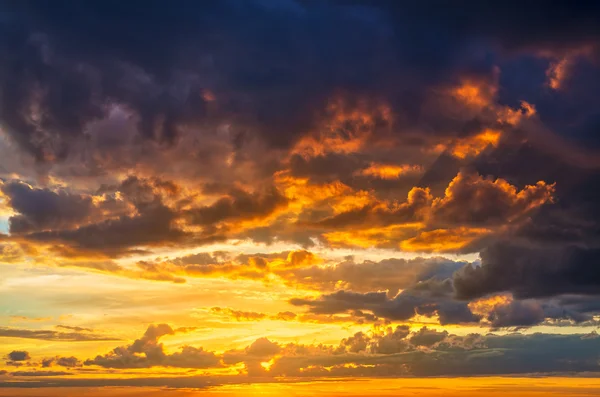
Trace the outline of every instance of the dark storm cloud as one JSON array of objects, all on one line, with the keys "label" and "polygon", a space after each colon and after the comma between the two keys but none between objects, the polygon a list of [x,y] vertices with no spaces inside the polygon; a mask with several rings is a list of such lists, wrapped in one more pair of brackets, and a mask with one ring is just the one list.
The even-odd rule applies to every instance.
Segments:
[{"label": "dark storm cloud", "polygon": [[535,207],[537,203],[543,203],[549,200],[555,188],[541,181],[536,186],[529,186],[520,192],[505,181],[486,179],[477,174],[462,171],[454,178],[445,191],[445,197],[434,203],[432,215],[434,223],[445,224],[454,224],[474,226],[488,226],[496,224],[503,224],[514,221],[528,212],[528,208]]},{"label": "dark storm cloud", "polygon": [[[544,334],[522,335],[517,334],[502,336],[491,335],[482,337],[480,348],[468,349],[454,349],[450,343],[445,349],[443,344],[430,356],[423,356],[424,361],[416,360],[411,367],[415,375],[430,376],[442,375],[493,374],[505,374],[557,372],[570,372],[597,371],[597,365],[596,358],[598,353],[599,343],[598,338],[588,338],[584,335],[558,335]],[[562,360],[568,356],[569,360]]]},{"label": "dark storm cloud", "polygon": [[229,196],[220,199],[209,206],[194,209],[189,211],[188,215],[192,224],[207,226],[225,221],[248,220],[259,218],[267,217],[277,209],[286,206],[287,200],[276,189],[272,188],[263,194],[258,193],[254,194],[249,193],[243,190],[237,190],[230,192]]},{"label": "dark storm cloud", "polygon": [[100,204],[94,204],[92,196],[71,193],[64,190],[54,191],[47,189],[34,188],[22,182],[14,181],[2,184],[0,189],[8,199],[8,204],[19,214],[9,217],[10,233],[20,234],[53,229],[68,229],[76,227],[81,224],[90,222],[96,217],[100,217],[103,212],[117,214],[127,211],[124,203],[117,200],[113,197],[108,197]]},{"label": "dark storm cloud", "polygon": [[600,249],[587,249],[575,246],[554,248],[550,247],[536,248],[517,246],[508,243],[504,244],[496,244],[487,248],[481,253],[482,259],[481,267],[468,265],[454,276],[454,284],[458,298],[469,299],[494,292],[511,291],[518,297],[542,297],[563,294],[600,294],[600,281],[597,265],[600,254]]},{"label": "dark storm cloud", "polygon": [[129,177],[113,190],[121,193],[128,204],[136,210],[127,213],[112,217],[107,216],[99,218],[95,223],[85,224],[73,229],[57,229],[30,233],[25,236],[32,241],[51,243],[63,243],[84,251],[101,251],[110,255],[116,255],[135,246],[171,243],[183,240],[187,234],[175,227],[173,223],[177,216],[177,212],[164,204],[165,197],[175,193],[172,184],[158,180],[146,180],[135,177]]},{"label": "dark storm cloud", "polygon": [[163,206],[157,206],[139,216],[123,216],[113,220],[109,220],[72,230],[39,232],[28,235],[31,240],[42,242],[65,242],[83,250],[101,250],[107,253],[117,253],[132,246],[148,244],[148,245],[164,243],[165,241],[174,242],[184,237],[185,233],[173,228],[171,224],[175,217],[169,209]]},{"label": "dark storm cloud", "polygon": [[512,147],[502,146],[477,159],[474,165],[480,173],[498,175],[520,186],[542,179],[555,182],[555,201],[543,206],[526,221],[513,230],[509,230],[490,242],[481,252],[482,266],[467,266],[455,275],[454,283],[458,298],[469,299],[496,292],[509,291],[519,298],[544,297],[567,294],[574,295],[589,295],[586,306],[600,294],[600,282],[597,264],[600,257],[600,222],[599,191],[596,187],[600,181],[600,171],[596,168],[574,163],[557,153],[550,154],[530,143]]},{"label": "dark storm cloud", "polygon": [[[568,1],[560,1],[553,3],[552,7],[542,7],[548,3],[539,0],[521,4],[516,13],[516,2],[510,1],[499,3],[484,3],[476,1],[463,1],[464,8],[458,8],[442,1],[433,1],[406,5],[392,1],[375,2],[399,18],[417,18],[412,22],[415,26],[421,19],[427,19],[441,30],[447,30],[452,36],[446,40],[465,38],[472,36],[485,37],[494,41],[509,50],[528,49],[535,47],[560,49],[576,43],[591,41],[598,38],[599,31],[596,22],[600,15],[600,9],[596,4],[590,3],[574,5]],[[369,2],[349,0],[342,3],[365,4]],[[415,28],[409,25],[406,29]]]},{"label": "dark storm cloud", "polygon": [[545,319],[548,324],[565,324],[586,326],[593,325],[596,323],[592,316],[574,308],[552,300],[514,300],[508,304],[495,307],[488,316],[491,328],[524,328],[538,324],[543,324]]},{"label": "dark storm cloud", "polygon": [[[373,239],[378,245],[424,252],[449,241],[448,251],[471,252],[482,249],[482,266],[467,265],[451,280],[430,280],[418,273],[408,281],[390,276],[401,265],[384,264],[286,270],[276,273],[292,285],[297,280],[322,287],[343,279],[348,290],[309,301],[293,301],[321,314],[367,310],[390,320],[437,313],[445,323],[478,321],[464,300],[510,291],[516,300],[494,310],[488,319],[492,327],[529,326],[548,318],[584,321],[598,309],[592,298],[600,294],[599,258],[600,236],[598,121],[600,6],[567,2],[494,3],[469,1],[459,7],[435,0],[422,4],[386,1],[277,2],[273,1],[165,2],[151,1],[144,4],[110,1],[79,4],[62,0],[49,3],[33,1],[5,2],[0,18],[0,118],[1,130],[37,161],[0,164],[3,174],[27,168],[46,174],[53,163],[58,175],[90,191],[114,175],[140,175],[98,190],[108,200],[101,201],[74,190],[31,187],[21,182],[4,182],[1,190],[14,214],[9,221],[12,236],[75,255],[72,251],[118,256],[153,245],[191,246],[245,236],[258,242],[291,241],[308,246],[328,232],[352,231],[421,222],[426,229]],[[306,190],[314,184],[338,182],[370,194],[367,204],[331,211],[327,199],[301,211],[292,227],[287,217],[240,232],[236,223],[269,219],[295,201],[272,183],[274,172],[283,170],[293,177],[309,179]],[[398,164],[398,159],[423,167],[421,173],[389,182],[362,173],[374,163]],[[194,207],[195,194],[184,195],[176,183],[151,177],[168,172],[197,182],[211,198]],[[488,128],[498,132],[498,141],[460,159],[452,150]],[[198,257],[181,264],[192,274],[215,273],[221,261]],[[499,116],[505,104],[517,110],[511,117],[524,118],[525,101],[531,104],[531,116],[521,124]],[[303,138],[315,138],[313,155],[294,151]],[[137,266],[149,275],[160,273],[159,265],[142,261]],[[467,81],[473,92],[461,99],[452,90]],[[267,262],[257,260],[250,277],[263,277]],[[363,268],[389,276],[388,280],[362,275]],[[122,268],[100,263],[88,267],[116,272]],[[184,220],[203,230],[196,235],[182,226]],[[330,147],[318,148],[320,142],[332,137]],[[339,143],[355,142],[349,150]],[[347,232],[340,245],[352,240]]]},{"label": "dark storm cloud", "polygon": [[[293,298],[290,303],[297,306],[307,306],[309,313],[321,315],[351,314],[360,318],[370,316],[394,321],[407,321],[418,315],[429,317],[437,316],[441,325],[477,323],[492,329],[507,328],[517,329],[525,328],[544,323],[553,324],[565,324],[585,326],[594,323],[592,314],[598,310],[594,300],[584,300],[581,296],[573,295],[562,299],[543,296],[538,299],[529,299],[516,293],[510,295],[488,296],[493,293],[504,292],[504,289],[494,289],[481,280],[469,279],[469,285],[479,286],[484,293],[477,295],[463,296],[464,286],[462,277],[471,269],[482,269],[486,266],[477,263],[465,265],[461,268],[459,263],[446,264],[417,275],[415,278],[403,279],[385,275],[386,268],[382,267],[378,273],[382,277],[381,281],[365,277],[366,282],[359,285],[352,283],[352,277],[347,276],[345,286],[352,288],[322,295],[316,299]],[[395,286],[387,291],[369,292],[368,286],[381,288],[386,285]],[[318,285],[320,277],[326,277],[327,273],[320,274],[312,272],[315,276],[310,285]],[[345,264],[337,264],[340,271],[360,271]],[[336,279],[345,280],[341,273],[334,272]],[[531,278],[539,274],[540,268],[532,271]],[[375,267],[363,264],[364,269],[374,269]],[[492,279],[506,276],[499,274],[490,277]],[[543,279],[538,281],[543,285],[548,281]],[[387,285],[383,280],[395,281]],[[310,269],[299,269],[300,274]],[[361,277],[359,272],[351,276]],[[372,265],[382,266],[384,262]],[[416,261],[412,266],[419,266]]]},{"label": "dark storm cloud", "polygon": [[[110,102],[119,104],[137,113],[139,136],[173,145],[186,127],[221,120],[233,121],[256,131],[273,146],[287,146],[311,128],[330,97],[341,90],[352,95],[388,98],[397,112],[413,124],[419,122],[417,111],[428,87],[453,78],[459,73],[489,77],[493,66],[486,56],[449,18],[439,23],[424,23],[422,11],[411,6],[400,12],[382,3],[351,5],[334,2],[316,4],[289,2],[282,3],[229,1],[202,3],[183,1],[170,5],[155,1],[143,6],[112,1],[82,6],[63,1],[51,5],[33,1],[9,4],[2,23],[3,39],[0,49],[7,60],[1,70],[3,93],[2,119],[12,137],[40,160],[49,161],[66,157],[72,140],[82,137],[87,123],[108,116]],[[431,124],[449,130],[454,118],[447,118],[445,123],[435,122]]]},{"label": "dark storm cloud", "polygon": [[[512,3],[491,5],[472,2],[460,9],[444,4],[433,6],[379,2],[272,3],[231,1],[203,3],[181,1],[167,7],[156,0],[144,7],[112,1],[83,6],[61,1],[51,6],[35,1],[7,5],[3,25],[3,48],[7,61],[3,71],[3,120],[12,136],[40,159],[63,158],[72,138],[83,135],[86,122],[107,116],[107,103],[118,103],[138,114],[140,136],[173,144],[186,126],[217,120],[232,120],[258,131],[274,146],[288,145],[311,127],[328,99],[339,89],[354,95],[387,98],[404,123],[428,126],[430,130],[467,131],[452,125],[457,117],[442,117],[443,121],[424,120],[420,106],[430,86],[456,83],[460,74],[488,79],[492,75],[495,47],[529,50],[563,48],[596,39],[597,7],[574,6],[565,2],[545,8],[538,2],[520,6],[516,13]],[[516,30],[513,26],[515,18],[524,22]],[[235,141],[243,142],[244,133],[235,134]],[[218,102],[217,111],[210,111],[211,102]],[[470,117],[458,124],[474,124]]]},{"label": "dark storm cloud", "polygon": [[431,281],[424,285],[417,285],[410,289],[406,289],[392,299],[388,298],[385,292],[377,292],[361,293],[342,291],[324,295],[315,300],[295,298],[290,300],[291,304],[298,306],[308,306],[310,312],[320,314],[330,314],[343,313],[360,310],[370,310],[375,316],[391,320],[402,321],[409,320],[418,314],[429,317],[437,314],[442,325],[451,324],[477,323],[481,318],[470,311],[466,303],[454,300],[449,296],[453,290],[449,280],[443,281]]}]

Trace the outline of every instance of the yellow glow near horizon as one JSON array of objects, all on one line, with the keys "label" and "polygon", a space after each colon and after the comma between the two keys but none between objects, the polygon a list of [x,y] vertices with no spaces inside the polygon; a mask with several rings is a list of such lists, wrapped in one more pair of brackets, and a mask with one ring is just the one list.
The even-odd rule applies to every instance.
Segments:
[{"label": "yellow glow near horizon", "polygon": [[67,388],[22,389],[0,388],[0,397],[12,397],[16,395],[26,397],[60,397],[85,395],[89,397],[157,397],[166,395],[174,397],[214,396],[223,397],[242,397],[258,395],[262,396],[319,397],[339,396],[354,397],[397,396],[442,397],[486,397],[490,396],[533,397],[582,397],[600,394],[600,379],[593,378],[542,377],[536,378],[514,377],[505,378],[497,377],[473,377],[471,378],[418,378],[396,379],[347,379],[343,378],[314,381],[275,383],[262,383],[227,385],[196,389],[188,387],[180,389],[169,389],[150,387],[127,388],[123,387]]}]

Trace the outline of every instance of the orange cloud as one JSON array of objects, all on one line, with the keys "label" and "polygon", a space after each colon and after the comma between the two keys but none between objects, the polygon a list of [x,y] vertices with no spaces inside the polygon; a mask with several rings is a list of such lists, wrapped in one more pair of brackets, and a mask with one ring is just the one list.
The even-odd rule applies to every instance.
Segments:
[{"label": "orange cloud", "polygon": [[506,106],[507,107],[502,107],[497,110],[497,121],[501,123],[506,123],[513,126],[519,124],[522,120],[530,118],[534,116],[537,112],[535,106],[525,101],[521,101],[520,107],[516,109]]},{"label": "orange cloud", "polygon": [[492,312],[499,307],[509,305],[513,302],[513,298],[511,294],[500,294],[483,298],[470,302],[468,305],[469,309],[474,313],[486,317]]},{"label": "orange cloud", "polygon": [[335,181],[328,183],[318,184],[310,183],[309,178],[299,178],[291,176],[288,171],[281,171],[275,174],[275,183],[278,188],[289,201],[288,212],[294,214],[298,214],[306,209],[330,211],[336,214],[347,212],[377,203],[377,200],[372,193],[364,190],[356,191],[349,186],[339,181]]},{"label": "orange cloud", "polygon": [[339,248],[348,247],[359,247],[363,248],[380,247],[389,247],[393,246],[395,241],[401,241],[414,234],[414,232],[425,225],[421,222],[411,223],[381,227],[377,227],[362,229],[355,228],[354,230],[327,232],[322,235],[330,246]]},{"label": "orange cloud", "polygon": [[370,166],[364,169],[360,170],[355,173],[357,175],[368,176],[377,178],[390,180],[397,179],[403,175],[410,174],[423,173],[423,168],[418,165],[411,165],[407,164],[399,165],[387,164],[383,164],[371,162]]},{"label": "orange cloud", "polygon": [[500,131],[490,130],[489,129],[471,137],[460,139],[451,147],[450,152],[453,155],[458,158],[463,159],[476,156],[488,147],[491,146],[496,147],[500,139],[501,135]]},{"label": "orange cloud", "polygon": [[489,106],[492,102],[497,92],[497,88],[495,85],[491,85],[484,82],[466,81],[458,87],[451,90],[451,94],[462,102],[470,106],[477,107],[482,107]]},{"label": "orange cloud", "polygon": [[352,189],[348,186],[339,181],[323,184],[311,184],[308,178],[298,178],[290,175],[288,171],[279,171],[274,176],[275,184],[286,198],[290,200],[289,208],[298,211],[305,207],[324,200],[334,197],[342,197],[350,193]]},{"label": "orange cloud", "polygon": [[435,199],[432,204],[431,221],[438,224],[461,225],[495,225],[508,224],[519,219],[530,211],[551,200],[554,193],[554,184],[548,184],[542,180],[533,185],[528,185],[520,191],[505,180],[500,178],[494,180],[490,178],[485,178],[475,173],[462,171],[458,173],[446,188],[444,197]]},{"label": "orange cloud", "polygon": [[308,157],[313,157],[329,153],[355,153],[360,151],[374,132],[381,124],[390,125],[393,121],[390,109],[385,105],[372,106],[365,101],[361,101],[355,106],[350,106],[345,100],[338,98],[330,102],[326,110],[326,116],[313,131],[298,141],[290,153]]},{"label": "orange cloud", "polygon": [[438,229],[430,231],[422,232],[417,236],[400,242],[400,248],[405,251],[418,252],[449,252],[461,250],[478,238],[490,233],[491,229],[479,228],[458,227],[453,229]]}]

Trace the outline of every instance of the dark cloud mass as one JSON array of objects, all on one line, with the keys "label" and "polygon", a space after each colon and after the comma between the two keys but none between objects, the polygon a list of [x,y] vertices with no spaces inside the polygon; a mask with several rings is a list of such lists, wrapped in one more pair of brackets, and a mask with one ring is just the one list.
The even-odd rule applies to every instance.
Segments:
[{"label": "dark cloud mass", "polygon": [[385,292],[355,293],[342,290],[332,294],[324,295],[317,300],[292,299],[290,303],[297,306],[308,306],[310,311],[314,313],[327,314],[343,313],[355,311],[369,310],[376,316],[398,321],[410,320],[418,314],[430,317],[437,314],[441,325],[452,324],[465,324],[478,322],[480,318],[471,311],[466,303],[453,300],[447,296],[451,289],[450,282],[446,280],[443,285],[439,284],[432,287],[427,287],[420,289],[420,285],[411,290],[407,289],[392,299],[388,299]]},{"label": "dark cloud mass", "polygon": [[16,361],[14,362],[23,361],[30,359],[29,353],[25,351],[11,351],[7,356],[7,358],[11,361]]},{"label": "dark cloud mass", "polygon": [[[184,344],[173,350],[167,342],[196,331],[199,324],[149,325],[143,337],[93,358],[13,347],[2,353],[11,369],[1,376],[61,376],[93,371],[142,371],[156,367],[233,373],[233,368],[244,376],[435,376],[598,371],[598,335],[505,334],[511,331],[550,326],[589,331],[600,322],[600,7],[598,3],[562,1],[431,1],[353,0],[89,1],[0,0],[0,266],[10,269],[0,294],[33,280],[42,288],[38,265],[68,284],[85,277],[129,277],[113,283],[119,294],[142,281],[165,281],[165,301],[190,311],[177,316],[214,316],[216,325],[338,326],[365,327],[336,346],[277,342],[277,332],[269,327],[268,338],[236,338],[215,352]],[[114,340],[91,317],[80,326],[52,324],[51,330],[0,326],[0,338],[43,340],[58,343]],[[41,304],[11,296],[5,318],[50,322],[61,315],[28,313]],[[442,327],[479,327],[502,334],[460,336],[428,328],[387,325],[424,323]],[[131,299],[132,306],[145,304],[154,286]],[[210,294],[219,292],[201,304],[183,294]],[[105,294],[112,310],[123,309],[116,297]],[[161,301],[161,322],[170,310]],[[134,317],[146,322],[146,307]]]},{"label": "dark cloud mass", "polygon": [[[539,14],[535,5],[520,7],[519,18],[529,21],[514,34],[511,6],[470,3],[463,13],[445,4],[434,7],[388,2],[334,1],[322,2],[227,1],[202,3],[179,1],[167,8],[158,0],[144,7],[112,1],[82,5],[60,0],[51,6],[37,1],[7,2],[3,5],[0,82],[2,131],[7,135],[3,196],[11,210],[10,233],[35,243],[67,245],[68,249],[119,256],[152,246],[206,244],[238,237],[264,242],[283,241],[309,245],[399,247],[412,251],[476,251],[507,224],[521,223],[536,210],[561,196],[554,171],[542,172],[523,185],[503,176],[512,161],[503,157],[498,163],[484,163],[495,151],[514,150],[529,141],[557,158],[556,143],[568,138],[567,123],[554,123],[543,99],[513,92],[512,69],[519,59],[539,58],[541,86],[535,88],[566,102],[569,85],[557,89],[577,68],[556,69],[561,62],[588,62],[593,71],[596,8],[571,10],[563,2]],[[156,198],[140,203],[136,185],[151,185]],[[576,153],[585,134],[567,146]],[[388,228],[377,235],[371,229],[376,227]],[[399,227],[413,223],[415,229]]]}]

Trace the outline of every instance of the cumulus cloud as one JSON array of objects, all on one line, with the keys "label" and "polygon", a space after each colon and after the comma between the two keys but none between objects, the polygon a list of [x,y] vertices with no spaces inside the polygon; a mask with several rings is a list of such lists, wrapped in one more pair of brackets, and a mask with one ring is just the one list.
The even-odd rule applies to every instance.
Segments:
[{"label": "cumulus cloud", "polygon": [[360,332],[342,340],[338,346],[286,344],[279,344],[263,339],[254,343],[268,349],[258,358],[264,365],[259,365],[249,352],[250,348],[225,353],[226,363],[244,362],[248,375],[265,376],[376,376],[459,376],[472,374],[485,375],[498,375],[580,371],[594,371],[597,367],[598,345],[590,335],[513,334],[501,336],[492,334],[485,335],[475,334],[460,336],[450,334],[446,331],[440,331],[424,328],[411,332],[406,327],[401,326],[366,333]]},{"label": "cumulus cloud", "polygon": [[24,361],[27,361],[31,359],[28,352],[27,352],[23,350],[14,350],[9,353],[5,356],[8,361],[6,361],[6,365],[11,365],[17,367],[19,367],[24,364]]},{"label": "cumulus cloud", "polygon": [[527,186],[520,191],[503,179],[490,180],[473,173],[461,172],[450,182],[446,190],[445,196],[434,201],[432,207],[433,223],[481,227],[500,224],[508,224],[517,220],[531,210],[550,200],[554,190],[553,186],[542,181],[533,186]]},{"label": "cumulus cloud", "polygon": [[157,366],[188,368],[199,368],[220,367],[220,359],[212,352],[206,351],[201,348],[189,346],[182,346],[181,351],[170,354],[164,353],[163,344],[159,343],[159,339],[166,335],[172,335],[176,332],[167,324],[159,324],[157,325],[150,325],[142,337],[136,340],[130,345],[118,347],[112,351],[104,355],[99,355],[92,359],[85,360],[84,365],[95,365],[107,368],[147,368]]},{"label": "cumulus cloud", "polygon": [[[358,332],[332,345],[315,344],[281,343],[262,337],[256,340],[244,348],[229,350],[220,355],[189,346],[182,347],[179,353],[166,354],[158,340],[162,337],[173,333],[173,328],[164,324],[149,327],[143,337],[135,341],[131,345],[115,349],[109,354],[85,361],[85,365],[98,365],[110,368],[144,368],[154,366],[161,366],[191,369],[243,365],[243,375],[267,377],[291,376],[298,377],[331,376],[389,376],[392,372],[396,377],[409,376],[447,376],[529,374],[534,373],[561,373],[596,370],[600,339],[594,334],[555,335],[538,333],[527,335],[515,333],[505,335],[485,334],[472,334],[461,336],[424,327],[413,331],[407,326],[375,328],[367,332]],[[30,375],[12,373],[13,376],[34,376],[53,371],[26,371],[34,373]],[[78,360],[66,357],[64,364],[79,364]]]}]

